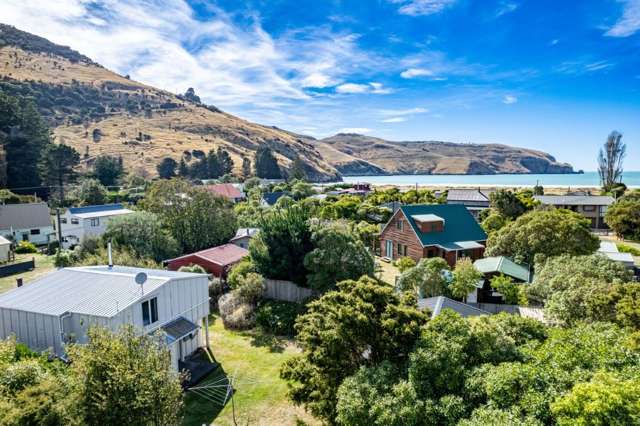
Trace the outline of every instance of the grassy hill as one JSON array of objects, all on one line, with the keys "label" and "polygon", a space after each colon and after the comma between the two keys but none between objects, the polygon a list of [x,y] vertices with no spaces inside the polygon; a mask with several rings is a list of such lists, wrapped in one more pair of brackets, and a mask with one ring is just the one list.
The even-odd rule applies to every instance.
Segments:
[{"label": "grassy hill", "polygon": [[324,158],[344,175],[409,174],[483,174],[506,173],[570,173],[574,170],[569,164],[559,163],[550,155],[539,151],[496,144],[462,144],[435,141],[393,142],[378,138],[355,134],[339,134],[321,141],[316,145]]},{"label": "grassy hill", "polygon": [[0,89],[10,94],[19,94],[33,97],[43,115],[54,128],[55,141],[75,147],[83,158],[83,167],[90,167],[96,156],[102,154],[121,155],[126,168],[147,176],[155,176],[157,164],[166,156],[189,161],[201,151],[206,152],[221,146],[228,150],[239,173],[243,156],[253,160],[258,146],[265,144],[272,148],[280,165],[286,169],[298,155],[303,160],[309,177],[319,181],[336,179],[339,175],[334,167],[326,163],[314,146],[312,138],[304,137],[279,129],[249,122],[223,112],[216,108],[134,81],[110,71],[76,52],[6,25],[0,25]]},{"label": "grassy hill", "polygon": [[523,173],[566,173],[572,171],[571,165],[557,163],[551,155],[537,151],[500,145],[458,144],[443,142],[391,142],[363,135],[341,134],[321,140],[250,122],[226,113],[213,106],[202,104],[197,97],[178,95],[143,84],[112,72],[70,48],[54,44],[42,38],[0,23],[0,90],[9,94],[33,97],[43,115],[52,127],[55,142],[73,146],[82,156],[82,168],[89,169],[97,156],[103,154],[122,156],[125,168],[149,178],[156,175],[156,166],[164,157],[171,157],[178,161],[183,158],[188,162],[202,153],[222,146],[229,152],[235,164],[235,171],[239,173],[243,158],[254,159],[258,146],[267,145],[273,150],[281,167],[287,170],[298,155],[303,161],[309,178],[318,181],[336,180],[342,175],[410,174]]}]

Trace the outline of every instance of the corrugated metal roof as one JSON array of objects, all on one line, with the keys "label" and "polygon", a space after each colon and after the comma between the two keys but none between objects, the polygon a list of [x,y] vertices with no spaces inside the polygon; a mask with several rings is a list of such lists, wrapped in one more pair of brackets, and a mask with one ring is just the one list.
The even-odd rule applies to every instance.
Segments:
[{"label": "corrugated metal roof", "polygon": [[546,205],[553,205],[557,206],[570,205],[598,205],[607,206],[613,204],[615,201],[614,197],[608,196],[573,195],[543,195],[539,196],[534,196],[535,199]]},{"label": "corrugated metal roof", "polygon": [[0,236],[0,246],[9,245],[11,244],[11,241],[2,236]]},{"label": "corrugated metal roof", "polygon": [[419,299],[418,304],[419,309],[423,309],[428,308],[432,314],[431,318],[434,318],[441,313],[442,309],[451,309],[464,317],[483,315],[491,314],[489,312],[479,309],[464,303],[453,300],[443,296]]},{"label": "corrugated metal roof", "polygon": [[49,209],[46,203],[28,203],[26,204],[14,204],[0,205],[0,229],[21,229],[47,227],[52,225]]},{"label": "corrugated metal roof", "polygon": [[237,262],[249,254],[248,250],[245,249],[234,244],[230,243],[193,253],[181,256],[177,258],[164,261],[169,263],[177,260],[192,257],[198,258],[223,266],[230,265]]},{"label": "corrugated metal roof", "polygon": [[107,217],[130,214],[134,212],[133,210],[122,208],[122,209],[103,211],[83,213],[78,214],[74,214],[74,216],[83,219],[87,219],[99,217]]},{"label": "corrugated metal roof", "polygon": [[[111,270],[106,266],[66,268],[53,272],[27,285],[0,295],[0,308],[6,308],[58,316],[66,312],[70,312],[105,317],[111,317],[173,279],[204,275],[139,268],[131,268],[114,266]],[[144,272],[149,276],[142,289],[133,279],[138,272]]]},{"label": "corrugated metal roof", "polygon": [[258,228],[239,228],[236,233],[234,237],[230,240],[231,242],[241,238],[250,237],[248,238],[252,238],[261,230]]},{"label": "corrugated metal roof", "polygon": [[529,282],[529,270],[525,267],[514,262],[510,259],[504,256],[497,256],[495,257],[490,257],[479,259],[474,262],[474,266],[476,269],[484,274],[495,272],[499,272],[518,279],[525,282]]},{"label": "corrugated metal roof", "polygon": [[228,183],[224,183],[222,184],[217,184],[207,185],[206,188],[209,192],[213,193],[225,198],[233,200],[242,198],[243,196],[239,189],[232,184]]},{"label": "corrugated metal roof", "polygon": [[172,343],[183,338],[192,333],[200,327],[187,319],[183,317],[179,317],[174,320],[160,327],[166,334],[168,343]]},{"label": "corrugated metal roof", "polygon": [[100,212],[104,212],[112,210],[117,210],[125,208],[122,204],[112,203],[114,204],[93,205],[80,207],[72,207],[68,209],[71,214],[82,214]]},{"label": "corrugated metal roof", "polygon": [[447,200],[450,201],[489,202],[489,196],[492,191],[483,191],[476,189],[449,189],[447,195]]},{"label": "corrugated metal roof", "polygon": [[[411,225],[413,229],[419,238],[423,246],[437,245],[441,246],[459,241],[483,241],[487,239],[487,235],[464,205],[425,204],[423,205],[417,205],[401,206],[400,208]],[[443,231],[439,232],[421,232],[415,221],[412,217],[418,215],[426,215],[431,214],[444,218],[445,224]]]}]

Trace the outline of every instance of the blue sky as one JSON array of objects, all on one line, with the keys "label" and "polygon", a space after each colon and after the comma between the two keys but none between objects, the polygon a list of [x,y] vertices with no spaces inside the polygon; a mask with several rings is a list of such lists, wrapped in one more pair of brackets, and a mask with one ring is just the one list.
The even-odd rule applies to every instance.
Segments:
[{"label": "blue sky", "polygon": [[640,170],[640,0],[561,1],[531,0],[264,0],[239,1],[169,0],[60,0],[52,3],[33,0],[4,0],[0,5],[0,20],[78,50],[119,73],[176,93],[192,86],[205,101],[247,119],[322,138],[341,132],[358,132],[393,140],[442,140],[460,142],[501,143],[543,150],[583,170],[595,170],[597,150],[611,130],[619,130],[628,146],[627,170]]}]

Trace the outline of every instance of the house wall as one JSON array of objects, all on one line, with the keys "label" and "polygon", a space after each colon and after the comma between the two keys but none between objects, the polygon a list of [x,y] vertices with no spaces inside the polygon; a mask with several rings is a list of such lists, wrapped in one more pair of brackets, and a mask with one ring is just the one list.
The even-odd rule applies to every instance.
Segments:
[{"label": "house wall", "polygon": [[16,336],[18,342],[23,343],[32,349],[38,351],[53,350],[58,356],[64,353],[61,341],[60,328],[60,321],[58,316],[23,311],[5,308],[0,308],[0,339],[6,339],[12,335]]},{"label": "house wall", "polygon": [[[5,238],[14,240],[17,243],[24,240],[23,236],[26,235],[26,240],[36,245],[46,245],[49,241],[49,237],[54,231],[53,226],[44,226],[44,227],[9,229],[0,230],[0,235],[4,236]],[[39,234],[32,235],[31,232],[33,230],[39,230]]]},{"label": "house wall", "polygon": [[[67,210],[64,215],[61,216],[62,221],[61,222],[62,236],[67,238],[69,240],[64,245],[64,247],[68,248],[73,245],[81,243],[86,237],[98,237],[104,234],[110,221],[114,218],[123,215],[107,216],[97,217],[98,221],[96,225],[94,226],[91,219],[84,219],[76,217]],[[77,220],[78,224],[74,224],[72,220]],[[65,219],[67,223],[63,223]]]},{"label": "house wall", "polygon": [[249,244],[252,238],[248,236],[244,236],[233,240],[232,243],[236,245],[245,249],[249,249]]},{"label": "house wall", "polygon": [[584,217],[591,220],[591,227],[595,229],[608,229],[607,225],[604,221],[604,217],[607,210],[608,206],[591,205],[555,205],[554,207],[558,208],[571,210],[578,213]]},{"label": "house wall", "polygon": [[[398,253],[398,245],[407,246],[407,255],[417,261],[423,257],[423,249],[421,244],[402,210],[398,210],[391,219],[381,234],[380,239],[381,256],[396,259],[404,257],[404,253]],[[392,241],[392,248],[391,252],[387,252],[387,240]],[[398,229],[396,224],[402,220],[402,230]]]},{"label": "house wall", "polygon": [[176,259],[168,263],[168,270],[176,271],[183,266],[198,265],[205,269],[208,273],[212,274],[216,277],[220,278],[225,274],[225,270],[222,266],[212,262],[207,261],[199,257],[195,256],[186,256],[179,259]]},{"label": "house wall", "polygon": [[6,262],[10,260],[11,244],[5,243],[7,244],[4,244],[0,245],[0,263],[2,263]]}]

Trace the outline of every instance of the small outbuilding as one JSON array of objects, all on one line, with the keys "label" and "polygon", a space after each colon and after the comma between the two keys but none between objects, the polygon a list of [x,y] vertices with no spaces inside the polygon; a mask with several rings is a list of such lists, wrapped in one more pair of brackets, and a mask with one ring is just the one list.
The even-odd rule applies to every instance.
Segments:
[{"label": "small outbuilding", "polygon": [[503,303],[503,298],[501,294],[493,290],[490,284],[493,277],[503,275],[511,277],[514,282],[530,283],[531,279],[531,273],[528,267],[516,263],[508,257],[502,256],[496,256],[479,259],[474,262],[474,267],[484,275],[484,279],[478,283],[477,290],[468,296],[468,301],[476,303],[494,303],[498,304]]},{"label": "small outbuilding", "polygon": [[11,241],[1,236],[0,237],[0,263],[10,262],[11,258]]},{"label": "small outbuilding", "polygon": [[217,278],[226,278],[228,272],[232,266],[239,262],[249,254],[248,250],[231,243],[230,243],[181,256],[164,262],[168,269],[174,271],[178,270],[181,266],[198,265]]},{"label": "small outbuilding", "polygon": [[230,241],[230,242],[244,249],[248,249],[250,241],[256,236],[259,231],[259,228],[239,228],[236,233],[236,234]]}]

